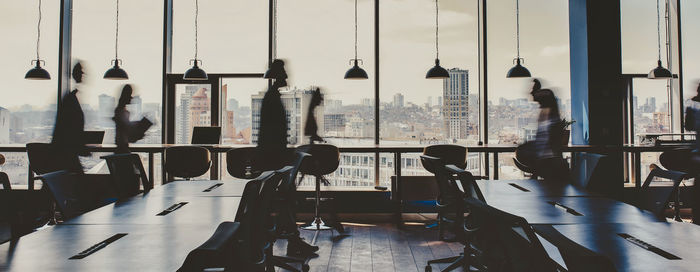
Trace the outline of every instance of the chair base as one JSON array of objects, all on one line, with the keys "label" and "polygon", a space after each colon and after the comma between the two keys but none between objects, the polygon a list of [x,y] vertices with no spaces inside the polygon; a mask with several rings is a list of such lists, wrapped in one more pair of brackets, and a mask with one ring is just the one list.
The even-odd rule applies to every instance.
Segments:
[{"label": "chair base", "polygon": [[464,258],[464,254],[460,254],[459,256],[456,256],[444,258],[433,260],[428,261],[426,266],[425,269],[426,272],[431,272],[432,270],[431,264],[440,263],[450,263],[450,265],[446,268],[440,271],[443,272],[451,271],[460,267],[462,267],[466,266],[466,259]]},{"label": "chair base", "polygon": [[331,230],[335,228],[333,227],[325,224],[325,223],[320,217],[316,217],[313,222],[308,225],[309,226],[302,227],[302,229],[307,230]]}]

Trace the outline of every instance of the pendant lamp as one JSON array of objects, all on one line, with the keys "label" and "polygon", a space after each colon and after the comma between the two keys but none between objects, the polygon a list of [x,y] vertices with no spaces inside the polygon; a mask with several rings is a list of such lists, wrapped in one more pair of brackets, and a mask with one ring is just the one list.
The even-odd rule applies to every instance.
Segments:
[{"label": "pendant lamp", "polygon": [[118,57],[118,48],[119,26],[119,0],[116,0],[116,19],[115,42],[115,59],[111,62],[113,66],[105,72],[103,78],[113,80],[124,80],[128,79],[128,75],[125,70],[120,67],[121,61]]},{"label": "pendant lamp", "polygon": [[40,41],[40,34],[41,20],[42,16],[41,9],[42,0],[39,0],[38,11],[39,16],[38,17],[37,31],[36,54],[36,60],[32,60],[31,63],[36,65],[28,71],[25,75],[25,79],[34,80],[50,80],[50,74],[45,69],[41,67],[41,63],[45,61],[40,59],[39,55]]},{"label": "pendant lamp", "polygon": [[672,73],[667,69],[662,66],[661,55],[661,43],[660,20],[660,0],[657,0],[657,37],[658,55],[658,59],[657,66],[649,72],[648,77],[650,79],[668,79],[672,78]]},{"label": "pendant lamp", "polygon": [[198,58],[198,0],[195,0],[195,52],[194,59],[190,60],[190,63],[193,63],[193,67],[186,71],[182,79],[189,80],[207,80],[209,75],[197,65],[202,62]]},{"label": "pendant lamp", "polygon": [[355,4],[354,8],[355,12],[354,16],[355,20],[354,22],[355,30],[355,56],[354,60],[350,60],[351,64],[355,61],[353,67],[348,70],[345,74],[344,79],[355,80],[359,80],[368,79],[368,76],[365,70],[358,66],[358,61],[362,62],[362,60],[357,58],[357,31],[358,27],[357,20],[357,0],[355,0]]},{"label": "pendant lamp", "polygon": [[531,77],[531,73],[528,69],[521,65],[521,60],[524,64],[524,59],[520,57],[520,38],[519,15],[519,0],[516,0],[516,44],[517,56],[514,60],[515,66],[511,68],[508,72],[506,77],[508,78]]},{"label": "pendant lamp", "polygon": [[440,66],[439,53],[439,13],[438,0],[435,0],[436,14],[436,30],[435,35],[436,53],[435,66],[428,71],[426,75],[426,79],[444,79],[450,77],[448,71],[444,68]]}]

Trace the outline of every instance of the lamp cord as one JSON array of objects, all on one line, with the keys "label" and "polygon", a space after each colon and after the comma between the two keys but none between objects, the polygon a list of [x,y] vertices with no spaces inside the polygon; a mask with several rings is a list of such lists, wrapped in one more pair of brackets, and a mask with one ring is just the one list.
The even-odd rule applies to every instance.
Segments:
[{"label": "lamp cord", "polygon": [[516,44],[517,58],[520,59],[520,34],[519,15],[519,0],[516,0]]},{"label": "lamp cord", "polygon": [[436,19],[435,17],[436,25],[436,30],[435,34],[436,44],[436,59],[439,59],[439,11],[438,0],[435,1],[436,13]]},{"label": "lamp cord", "polygon": [[195,65],[197,65],[198,51],[198,12],[199,8],[198,4],[198,0],[195,0],[195,58],[194,56],[195,61]]},{"label": "lamp cord", "polygon": [[276,59],[277,51],[277,23],[278,19],[277,12],[277,0],[273,0],[273,41],[272,60]]},{"label": "lamp cord", "polygon": [[658,54],[658,60],[661,61],[661,43],[660,24],[660,0],[657,0],[657,36]]},{"label": "lamp cord", "polygon": [[115,64],[118,65],[118,64],[116,61],[118,58],[118,49],[119,29],[119,0],[116,0],[116,22],[115,39]]},{"label": "lamp cord", "polygon": [[37,43],[36,50],[37,62],[38,62],[40,58],[39,53],[40,43],[40,39],[41,29],[40,29],[42,17],[42,12],[41,8],[42,4],[42,0],[39,0],[38,11],[38,15],[37,34],[37,40],[36,45]]},{"label": "lamp cord", "polygon": [[355,12],[354,16],[355,22],[354,20],[355,31],[354,36],[355,34],[355,60],[357,60],[357,53],[358,41],[357,37],[358,29],[357,8],[357,0],[355,0]]}]

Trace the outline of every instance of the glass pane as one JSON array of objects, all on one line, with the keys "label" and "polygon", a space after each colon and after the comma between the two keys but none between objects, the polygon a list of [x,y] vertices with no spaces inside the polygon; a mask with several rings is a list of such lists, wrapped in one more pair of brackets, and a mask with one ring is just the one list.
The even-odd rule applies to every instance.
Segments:
[{"label": "glass pane", "polygon": [[127,106],[132,122],[145,117],[155,124],[138,143],[161,143],[161,130],[160,126],[162,93],[162,39],[163,5],[162,1],[120,1],[119,12],[119,30],[118,57],[123,61],[120,65],[128,74],[129,80],[108,80],[103,78],[105,72],[110,68],[115,56],[116,1],[108,0],[74,0],[73,5],[72,55],[76,60],[80,60],[85,72],[83,82],[75,87],[81,91],[78,93],[86,119],[85,129],[106,131],[103,143],[114,143],[115,137],[113,116],[115,107],[124,84],[131,84],[134,89],[132,103]]},{"label": "glass pane", "polygon": [[[198,31],[198,59],[203,61],[201,66],[207,73],[227,73],[252,72],[261,73],[265,71],[268,57],[268,1],[256,0],[208,0],[199,2]],[[172,65],[173,73],[183,73],[192,66],[188,61],[194,58],[195,50],[195,0],[174,0],[173,9],[173,52]]]},{"label": "glass pane", "polygon": [[[0,144],[23,144],[31,142],[50,142],[56,114],[58,66],[59,15],[60,1],[42,1],[41,36],[39,51],[42,67],[49,72],[51,80],[28,80],[24,78],[26,72],[34,66],[29,62],[37,58],[37,25],[39,13],[38,1],[0,1],[0,34],[3,38],[1,54],[4,64],[0,69],[0,80],[3,84],[3,95],[0,101]],[[13,185],[27,184],[27,158],[25,153],[16,153],[2,152],[6,160],[5,164],[0,166],[0,171],[7,173]]]},{"label": "glass pane", "polygon": [[479,103],[478,64],[478,0],[454,0],[440,1],[440,38],[439,43],[441,66],[447,68],[450,74],[450,79],[425,79],[426,72],[433,66],[436,57],[435,44],[435,3],[431,1],[405,1],[392,0],[381,2],[381,73],[382,77],[380,98],[383,102],[380,114],[380,135],[382,144],[392,145],[446,143],[474,144],[478,142]]},{"label": "glass pane", "polygon": [[175,87],[176,100],[175,113],[175,144],[190,144],[194,126],[211,126],[211,84],[177,84]]},{"label": "glass pane", "polygon": [[670,114],[668,104],[668,93],[667,85],[669,81],[665,80],[652,80],[643,78],[633,80],[634,87],[634,91],[632,103],[634,108],[634,138],[633,143],[641,143],[640,138],[646,134],[671,133],[670,124]]},{"label": "glass pane", "polygon": [[[506,78],[506,74],[513,66],[513,60],[516,56],[516,22],[515,1],[489,1],[488,6],[488,91],[489,144],[517,144],[533,138],[536,132],[538,107],[531,99],[532,78]],[[532,0],[520,2],[520,56],[525,59],[524,66],[537,78],[542,81],[542,87],[552,89],[559,100],[559,110],[562,118],[570,118],[570,87],[568,2],[556,0]],[[500,178],[511,178],[504,172]]]},{"label": "glass pane", "polygon": [[684,83],[684,99],[689,99],[698,94],[698,84],[700,84],[700,50],[694,50],[699,43],[700,45],[700,36],[696,34],[700,32],[700,17],[696,15],[698,10],[700,10],[700,1],[685,0],[681,1],[682,17],[682,35],[683,55]]}]

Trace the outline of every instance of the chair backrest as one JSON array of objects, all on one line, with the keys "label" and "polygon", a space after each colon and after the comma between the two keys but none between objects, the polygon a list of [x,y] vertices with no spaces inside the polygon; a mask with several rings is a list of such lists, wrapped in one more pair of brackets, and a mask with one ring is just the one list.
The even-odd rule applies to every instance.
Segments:
[{"label": "chair backrest", "polygon": [[241,250],[242,257],[247,265],[254,267],[264,266],[266,259],[265,250],[269,245],[269,228],[263,227],[268,225],[271,221],[272,203],[274,199],[274,192],[283,177],[279,172],[267,171],[256,178],[246,183],[237,212],[235,221],[240,223],[240,227],[239,243]]},{"label": "chair backrest", "polygon": [[[682,180],[689,177],[686,173],[669,170],[663,170],[659,168],[653,168],[642,186],[637,196],[637,205],[639,208],[647,210],[655,214],[657,218],[664,219],[665,217],[664,213],[671,196],[679,187]],[[673,186],[650,186],[651,182],[653,181],[654,177],[658,177],[672,180]]]},{"label": "chair backrest", "polygon": [[483,195],[474,177],[470,172],[457,167],[453,165],[446,165],[444,168],[450,175],[452,179],[456,178],[461,184],[464,193],[464,197],[474,198],[486,203],[485,197]]},{"label": "chair backrest", "polygon": [[440,158],[433,157],[425,155],[421,155],[420,158],[423,165],[434,171],[435,179],[438,189],[438,194],[437,201],[438,205],[449,205],[461,201],[463,197],[463,192],[459,188],[454,179],[451,178],[449,173],[445,169],[445,165]]},{"label": "chair backrest", "polygon": [[265,170],[261,168],[263,157],[257,147],[242,147],[228,150],[226,153],[227,170],[230,175],[236,178],[247,179],[252,179],[257,177]]},{"label": "chair backrest", "polygon": [[299,151],[295,151],[295,158],[290,162],[289,166],[291,167],[288,175],[282,179],[283,181],[278,188],[278,191],[283,194],[288,193],[292,193],[296,191],[296,179],[299,171],[304,161],[311,158],[310,154]]},{"label": "chair backrest", "polygon": [[574,165],[571,171],[571,183],[581,188],[584,188],[591,191],[611,196],[615,195],[622,188],[620,184],[611,179],[611,174],[615,173],[619,168],[611,160],[609,156],[600,154],[583,152],[574,154]]},{"label": "chair backrest", "polygon": [[47,143],[27,143],[26,147],[29,164],[31,170],[38,175],[42,175],[48,173],[57,171],[62,170],[61,163],[55,162],[52,155],[53,153],[53,148],[51,144]]},{"label": "chair backrest", "polygon": [[297,150],[311,155],[311,157],[305,160],[300,167],[300,171],[304,174],[319,176],[330,174],[334,172],[338,168],[340,160],[340,153],[337,146],[326,144],[313,144],[309,145],[304,145],[297,147]]},{"label": "chair backrest", "polygon": [[116,193],[117,197],[121,199],[131,197],[140,193],[142,186],[144,192],[150,191],[153,187],[153,183],[149,180],[142,163],[139,154],[127,153],[129,154],[117,154],[100,157],[106,160],[106,163],[109,169],[112,186]]},{"label": "chair backrest", "polygon": [[189,179],[203,175],[208,171],[211,165],[211,156],[209,150],[203,147],[195,146],[173,146],[175,147],[170,147],[165,150],[165,168],[167,173],[174,177]]},{"label": "chair backrest", "polygon": [[3,191],[10,191],[12,190],[11,185],[9,178],[7,174],[3,172],[0,172],[0,185],[1,183],[3,187]]},{"label": "chair backrest", "polygon": [[[439,145],[432,145],[424,147],[423,155],[426,155],[432,157],[440,158],[444,164],[449,165],[451,164],[463,169],[466,168],[467,156],[467,151],[466,147],[457,145],[445,144]],[[434,170],[423,164],[424,168],[432,174]]]},{"label": "chair backrest", "polygon": [[43,188],[48,188],[56,203],[59,211],[63,216],[64,219],[72,218],[88,211],[91,206],[92,201],[87,197],[89,192],[84,192],[81,183],[82,174],[62,170],[44,174],[40,178],[45,185]]},{"label": "chair backrest", "polygon": [[475,238],[479,245],[479,249],[483,251],[484,263],[490,270],[496,271],[557,271],[556,266],[547,254],[534,231],[525,219],[494,208],[475,198],[466,198],[465,201],[477,228]]},{"label": "chair backrest", "polygon": [[212,236],[200,246],[189,252],[183,264],[178,270],[182,272],[199,271],[203,271],[209,268],[224,268],[236,265],[233,258],[236,236],[240,224],[236,222],[222,222],[217,228]]},{"label": "chair backrest", "polygon": [[556,246],[566,265],[567,271],[574,272],[586,272],[590,271],[605,272],[613,272],[617,271],[611,260],[606,256],[596,253],[564,236],[551,225],[534,225],[533,228],[536,232],[538,234],[554,246]]}]

